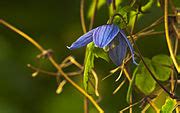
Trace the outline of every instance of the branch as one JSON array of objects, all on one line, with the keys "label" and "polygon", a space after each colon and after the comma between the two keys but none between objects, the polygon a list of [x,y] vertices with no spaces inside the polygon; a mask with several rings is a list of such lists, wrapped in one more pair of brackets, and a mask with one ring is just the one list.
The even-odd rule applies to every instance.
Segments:
[{"label": "branch", "polygon": [[[130,37],[131,39],[139,54],[139,56],[142,61],[142,62],[152,77],[156,82],[169,96],[174,99],[177,98],[176,96],[168,91],[156,78],[154,74],[149,68],[144,60],[144,59],[135,41],[133,37],[132,38],[132,33],[133,33],[131,30]],[[138,18],[138,14],[137,12],[134,23],[135,24]]]},{"label": "branch", "polygon": [[165,0],[164,7],[164,21],[165,27],[164,25],[165,29],[165,33],[167,44],[170,54],[171,57],[175,67],[177,70],[179,74],[180,72],[180,66],[179,66],[175,57],[173,53],[172,45],[169,34],[168,18],[168,0]]},{"label": "branch", "polygon": [[94,22],[97,9],[98,1],[100,0],[95,0],[95,5],[94,9],[93,14],[90,21],[89,29],[90,31],[93,27]]},{"label": "branch", "polygon": [[[82,94],[89,99],[96,108],[100,113],[104,113],[104,111],[102,109],[90,95],[85,92],[87,91],[85,91],[73,81],[69,78],[67,74],[63,72],[63,71],[59,65],[57,62],[56,64],[56,62],[50,54],[48,57],[47,57],[52,64],[65,79],[72,85]],[[47,51],[39,44],[33,39],[31,37],[24,33],[20,30],[16,28],[10,24],[3,20],[0,20],[0,24],[1,24],[15,32],[22,36],[22,37],[28,41],[32,44],[43,53],[47,53]]]},{"label": "branch", "polygon": [[84,33],[87,31],[86,28],[84,16],[84,0],[81,0],[80,7],[80,16],[82,28]]}]

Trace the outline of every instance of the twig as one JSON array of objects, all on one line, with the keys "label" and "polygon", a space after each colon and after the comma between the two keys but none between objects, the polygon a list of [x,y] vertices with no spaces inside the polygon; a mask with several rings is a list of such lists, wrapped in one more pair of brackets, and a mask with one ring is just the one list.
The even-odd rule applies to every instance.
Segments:
[{"label": "twig", "polygon": [[126,68],[124,68],[123,71],[125,75],[129,82],[131,81],[130,75],[129,74]]},{"label": "twig", "polygon": [[176,11],[176,8],[173,2],[171,1],[173,0],[169,0],[169,2],[171,6],[172,11],[175,15]]},{"label": "twig", "polygon": [[171,24],[173,29],[176,36],[176,39],[180,39],[180,32],[179,34],[180,30],[180,29],[177,28],[173,20]]},{"label": "twig", "polygon": [[[133,101],[132,103],[132,92],[130,95],[130,105],[132,105]],[[129,113],[133,113],[133,111],[132,107],[129,108]]]},{"label": "twig", "polygon": [[[126,68],[126,66],[123,70],[125,75],[129,82],[129,84],[130,86],[130,82],[133,80],[130,78],[130,76]],[[132,103],[132,93],[130,94],[130,98],[129,103],[130,101],[130,106],[133,104]],[[132,113],[132,107],[130,107],[130,108],[129,111],[131,113]]]},{"label": "twig", "polygon": [[[131,57],[128,53],[127,57],[123,60],[123,62],[124,63],[120,66],[110,71],[110,74],[106,76],[102,79],[102,81],[106,79],[111,76],[112,76],[112,74],[116,72],[117,72],[120,68],[122,72],[122,70],[125,71],[123,69],[125,68],[122,68],[122,66],[123,65],[124,65],[130,61],[132,57],[132,55]],[[131,77],[127,77],[129,78]],[[128,79],[128,80],[129,80],[130,79]]]},{"label": "twig", "polygon": [[[87,32],[85,23],[84,14],[84,1],[86,0],[81,0],[80,7],[80,12],[81,24],[83,31],[83,33],[86,33]],[[88,106],[88,102],[87,97],[84,97],[84,113],[88,113],[89,111]]]},{"label": "twig", "polygon": [[97,9],[98,1],[100,0],[95,0],[95,5],[94,3],[95,6],[94,7],[93,14],[90,21],[89,29],[90,31],[93,27],[96,13]]},{"label": "twig", "polygon": [[175,67],[176,68],[178,73],[180,73],[180,66],[178,64],[173,52],[172,45],[169,35],[169,31],[168,20],[168,0],[165,0],[164,5],[164,17],[165,31],[166,39],[168,47],[170,54],[171,57]]},{"label": "twig", "polygon": [[158,25],[163,22],[163,17],[161,17],[155,21],[150,25],[146,27],[139,31],[140,32],[135,33],[135,35],[139,35],[138,34],[148,30]]},{"label": "twig", "polygon": [[140,101],[133,104],[127,107],[126,107],[120,111],[118,112],[121,113],[122,113],[130,108],[131,108],[136,105],[137,105],[143,101],[143,99],[141,100]]},{"label": "twig", "polygon": [[173,70],[171,70],[170,80],[171,88],[171,93],[174,93],[175,87],[174,74]]},{"label": "twig", "polygon": [[113,10],[115,13],[116,9],[116,0],[112,0]]},{"label": "twig", "polygon": [[[151,101],[153,102],[157,101],[155,100],[158,99],[159,95],[160,97],[161,93],[163,93],[164,90],[162,89],[159,90],[161,91],[158,91],[156,95],[158,96],[156,96],[157,98],[155,98]],[[148,110],[150,106],[150,104],[149,104],[145,106],[141,112],[142,113],[146,113],[147,109]],[[147,98],[146,96],[146,100],[147,102]]]},{"label": "twig", "polygon": [[[72,85],[82,94],[89,99],[96,108],[100,113],[104,113],[104,112],[101,107],[97,104],[95,100],[80,87],[73,81],[69,78],[67,74],[66,75],[60,67],[58,63],[56,63],[56,62],[53,58],[52,56],[48,56],[49,61],[52,63],[52,64],[65,79]],[[22,36],[24,38],[32,44],[43,53],[46,51],[46,50],[33,39],[31,37],[24,33],[20,30],[16,28],[10,24],[4,21],[5,20],[0,20],[0,23],[8,28]]]},{"label": "twig", "polygon": [[[95,0],[95,4],[93,14],[90,21],[89,30],[91,30],[93,28],[95,16],[97,8],[98,2],[98,0]],[[97,91],[98,87],[98,79],[96,74],[93,70],[92,72],[94,77],[97,84],[96,83],[95,90],[95,94],[99,96],[98,89]],[[87,98],[85,96],[84,101],[84,107],[85,111],[83,112],[88,113],[89,113],[88,105],[89,105]],[[81,17],[83,19],[80,19],[84,21],[84,14],[82,16],[82,13],[85,13],[83,12],[83,8],[84,4],[85,3],[81,3],[82,7],[81,5]],[[84,25],[82,25],[83,28],[85,26],[85,24],[86,23],[81,22],[81,24],[84,24]],[[85,33],[88,31],[84,30],[82,31]],[[81,0],[81,2],[82,2],[85,0]],[[87,53],[87,49],[86,47],[86,51]]]},{"label": "twig", "polygon": [[66,83],[66,80],[64,80],[61,82],[60,83],[56,91],[57,94],[60,94],[62,92],[63,88],[63,87]]},{"label": "twig", "polygon": [[38,72],[49,75],[53,76],[57,76],[59,74],[52,72],[46,71],[35,67],[30,64],[27,64],[27,68],[28,67],[31,69],[36,71],[37,72]]},{"label": "twig", "polygon": [[84,97],[84,113],[89,113],[89,102],[87,98],[88,97]]},{"label": "twig", "polygon": [[70,72],[66,73],[68,76],[76,76],[82,74],[83,70],[79,70],[81,71]]},{"label": "twig", "polygon": [[87,31],[86,28],[84,16],[84,1],[86,0],[81,0],[80,7],[80,16],[82,28],[84,33]]},{"label": "twig", "polygon": [[96,73],[94,72],[96,71],[91,70],[93,76],[95,80],[95,92],[96,96],[99,96],[98,87],[98,77]]},{"label": "twig", "polygon": [[[144,59],[135,41],[132,36],[132,34],[130,34],[130,37],[139,54],[139,56],[142,61],[142,62],[152,77],[161,88],[172,98],[175,99],[173,98],[177,98],[177,97],[170,93],[162,84],[158,81],[153,73],[149,68],[144,60]],[[137,20],[138,16],[138,14],[137,12],[136,17],[134,23],[135,24]]]},{"label": "twig", "polygon": [[153,102],[148,98],[147,97],[147,101],[152,107],[155,111],[156,113],[160,113],[160,111],[156,106],[154,103],[155,102]]},{"label": "twig", "polygon": [[126,81],[126,79],[124,79],[119,85],[113,92],[113,94],[118,93],[116,92],[120,90],[119,89],[123,86]]},{"label": "twig", "polygon": [[142,37],[154,35],[160,35],[164,34],[164,31],[162,31],[150,32],[146,31],[148,32],[143,32],[136,35],[135,36],[134,40],[135,39],[136,40],[140,37]]}]

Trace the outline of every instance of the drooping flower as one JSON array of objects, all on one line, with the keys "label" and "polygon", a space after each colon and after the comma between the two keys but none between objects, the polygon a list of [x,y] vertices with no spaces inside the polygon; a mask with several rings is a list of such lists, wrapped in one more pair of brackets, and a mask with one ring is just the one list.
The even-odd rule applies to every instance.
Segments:
[{"label": "drooping flower", "polygon": [[89,43],[92,42],[94,42],[95,46],[100,47],[98,48],[103,48],[108,47],[109,49],[109,56],[112,61],[118,66],[121,65],[122,62],[126,55],[127,49],[128,46],[132,55],[133,63],[136,64],[134,57],[134,51],[132,46],[130,42],[127,38],[127,37],[123,31],[124,30],[120,30],[118,26],[113,24],[107,24],[98,27],[91,30],[85,34],[83,35],[78,39],[69,47],[67,47],[71,50],[85,46]]}]

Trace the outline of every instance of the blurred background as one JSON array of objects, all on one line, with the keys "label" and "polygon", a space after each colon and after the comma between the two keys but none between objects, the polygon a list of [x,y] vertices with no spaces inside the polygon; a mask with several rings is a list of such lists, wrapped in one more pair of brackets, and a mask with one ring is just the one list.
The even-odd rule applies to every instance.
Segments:
[{"label": "blurred background", "polygon": [[[36,57],[40,52],[34,47],[20,36],[0,24],[0,113],[70,113],[74,112],[79,113],[83,113],[83,96],[69,84],[65,85],[63,92],[59,96],[55,93],[57,86],[56,78],[46,75],[40,74],[34,78],[30,75],[34,72],[25,65],[30,64],[51,71],[56,71],[50,63],[46,60],[37,60]],[[73,51],[68,50],[66,47],[76,40],[80,36],[83,34],[81,27],[79,12],[80,0],[6,0],[0,0],[0,17],[26,33],[35,39],[47,49],[52,49],[54,52],[54,56],[59,63],[65,58],[70,55],[73,55],[82,65],[85,51],[85,48],[78,49]],[[96,59],[95,68],[99,77],[100,82],[100,93],[102,97],[100,104],[107,113],[115,113],[128,105],[125,99],[126,96],[128,83],[119,91],[114,96],[112,93],[114,89],[118,86],[121,81],[114,82],[118,75],[118,72],[111,77],[101,82],[102,78],[108,75],[110,69],[114,69],[116,67],[112,63],[108,63],[100,59]],[[164,37],[156,35],[138,40],[138,45],[141,50],[143,55],[150,58],[157,54],[168,54],[166,43]],[[155,2],[154,5],[145,16],[141,17],[136,27],[136,31],[137,31],[146,26],[147,26],[163,14],[161,8],[157,8]],[[108,19],[108,9],[106,4],[99,11],[95,19],[95,26],[104,24]],[[82,86],[82,76],[80,75],[72,79]],[[95,108],[91,106],[90,113],[96,113]],[[85,12],[87,11],[90,0],[86,3]],[[86,18],[87,25],[90,21]],[[176,5],[180,5],[178,1]]]}]

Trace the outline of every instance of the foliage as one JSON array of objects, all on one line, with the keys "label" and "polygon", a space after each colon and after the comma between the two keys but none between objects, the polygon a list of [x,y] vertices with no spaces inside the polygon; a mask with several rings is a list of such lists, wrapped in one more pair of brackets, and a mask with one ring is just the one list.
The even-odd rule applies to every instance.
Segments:
[{"label": "foliage", "polygon": [[[142,62],[140,62],[140,63],[137,68],[138,68],[135,74],[136,74],[135,83],[135,84],[139,89],[141,91],[146,95],[148,95],[155,89],[156,83],[153,78],[152,78],[150,74],[147,70],[145,66],[144,66]],[[150,70],[154,73],[155,73],[151,63],[151,60],[144,58],[144,59]]]},{"label": "foliage", "polygon": [[162,107],[161,112],[164,113],[168,113],[173,112],[174,108],[176,104],[176,100],[170,99],[172,98],[167,98],[165,103]]},{"label": "foliage", "polygon": [[[65,58],[61,63],[57,63],[54,59],[51,50],[46,50],[32,38],[4,20],[0,20],[0,24],[20,35],[34,45],[34,46],[42,52],[36,56],[39,61],[48,59],[52,65],[56,68],[57,72],[50,72],[43,69],[40,69],[42,66],[35,67],[29,64],[28,66],[33,72],[33,78],[41,73],[56,77],[58,86],[57,91],[59,93],[68,91],[65,87],[67,82],[72,85],[74,89],[77,89],[85,97],[85,102],[93,104],[85,104],[85,111],[89,110],[90,113],[98,112],[103,113],[107,111],[111,113],[116,112],[120,110],[122,112],[129,109],[131,111],[139,112],[141,111],[151,113],[159,111],[163,113],[178,112],[177,91],[176,85],[179,74],[180,56],[178,45],[178,38],[179,24],[176,16],[174,15],[176,11],[174,11],[177,6],[172,4],[180,2],[176,0],[171,0],[169,4],[165,1],[143,0],[94,0],[82,2],[83,0],[81,2],[81,23],[84,28],[89,28],[93,31],[90,36],[88,31],[82,35],[87,35],[88,39],[81,40],[80,44],[77,40],[77,48],[87,45],[85,51],[85,57],[82,57],[84,52],[76,51],[82,54],[70,53],[71,54],[79,57],[76,59],[71,56]],[[18,45],[17,59],[13,60],[14,64],[10,63],[8,56],[4,55],[5,51],[10,55],[11,48],[6,41],[4,41],[3,36],[0,36],[1,43],[7,47],[2,47],[0,53],[4,53],[0,56],[0,60],[4,64],[7,64],[3,60],[6,59],[8,68],[14,68],[13,75],[17,68],[16,62],[18,61],[19,53],[24,54],[24,52],[30,51],[33,55],[29,58],[32,59],[37,54],[29,50],[25,50],[26,46],[22,48],[23,44]],[[58,104],[67,109],[72,109],[67,101],[80,101],[80,98],[73,97],[75,93],[70,92],[70,90],[65,96],[62,100],[65,104]],[[51,103],[52,111],[56,112],[57,106],[54,104],[56,100],[52,95]],[[109,70],[115,67],[115,69],[111,70],[110,73],[113,77],[106,79],[108,82],[102,80]],[[8,104],[2,99],[0,110],[1,111],[8,108]],[[49,95],[52,93],[46,91],[46,87],[43,87],[44,89],[40,95]],[[73,13],[73,6],[69,10],[71,15],[70,19],[74,14],[75,18],[77,13]],[[56,41],[46,47],[53,45],[55,49],[59,49],[59,45],[55,45]],[[64,57],[71,50],[68,50],[59,55]],[[27,63],[25,56],[19,58],[19,61],[23,60]],[[49,63],[45,63],[43,66],[52,69],[49,65]],[[20,112],[13,108],[8,112]],[[115,90],[112,96],[112,90],[117,84],[118,86]],[[136,102],[141,104],[141,108],[135,106]],[[120,77],[114,79],[117,71]],[[6,34],[6,30],[2,30],[1,35]],[[72,28],[71,32],[76,33],[76,29]],[[69,45],[69,40],[64,38],[59,41],[66,40]],[[51,43],[51,40],[49,39],[46,44]],[[42,101],[46,99],[46,97],[41,97]],[[77,36],[70,35],[78,40]],[[61,48],[66,49],[63,43]],[[167,15],[169,10],[171,17]],[[66,23],[71,21],[64,19]],[[101,62],[100,58],[107,62]],[[21,86],[26,87],[24,82]],[[76,105],[71,107],[77,109]],[[19,71],[20,75],[25,75]],[[69,32],[65,35],[70,36]],[[74,77],[81,74],[82,76]],[[90,21],[90,25],[86,23]],[[78,78],[83,79],[83,82]],[[17,82],[16,85],[22,82]],[[2,72],[4,68],[2,65]],[[73,76],[75,79],[71,80]],[[71,98],[65,100],[70,96]],[[5,107],[3,109],[3,102]],[[71,28],[67,27],[66,30]],[[159,19],[158,17],[164,17]],[[117,64],[116,61],[120,61]],[[136,66],[136,62],[139,61]],[[62,28],[60,29],[66,31]]]}]

